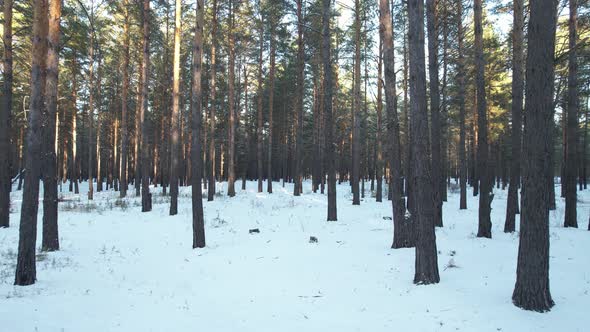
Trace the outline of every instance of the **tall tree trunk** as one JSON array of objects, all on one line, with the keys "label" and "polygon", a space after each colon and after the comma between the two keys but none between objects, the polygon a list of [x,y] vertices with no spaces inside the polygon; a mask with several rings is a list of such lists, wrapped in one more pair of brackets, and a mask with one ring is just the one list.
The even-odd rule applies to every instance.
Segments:
[{"label": "tall tree trunk", "polygon": [[513,67],[512,90],[512,104],[511,108],[512,116],[511,156],[510,169],[510,180],[508,193],[506,219],[504,227],[504,232],[515,232],[515,215],[519,213],[518,190],[520,182],[521,154],[522,121],[524,84],[523,82],[524,58],[524,0],[513,0],[513,30],[512,34],[513,42]]},{"label": "tall tree trunk", "polygon": [[201,145],[200,141],[201,131],[201,125],[203,99],[201,82],[202,68],[203,23],[204,11],[203,0],[197,0],[195,36],[193,47],[193,61],[192,112],[192,141],[191,152],[192,164],[191,164],[193,175],[191,179],[192,185],[192,202],[193,224],[193,248],[201,248],[205,247],[205,236],[203,210],[201,181],[202,173]]},{"label": "tall tree trunk", "polygon": [[269,112],[269,127],[268,144],[267,167],[268,180],[267,183],[267,192],[272,194],[272,184],[273,176],[272,178],[273,136],[273,112],[274,100],[275,78],[275,55],[276,51],[275,34],[275,26],[278,22],[271,21],[270,42],[270,60],[269,83],[269,98],[268,102],[269,104],[268,108]]},{"label": "tall tree trunk", "polygon": [[478,133],[478,141],[477,154],[478,162],[477,170],[480,183],[479,210],[479,220],[477,237],[482,237],[491,238],[491,220],[490,216],[491,208],[491,199],[492,184],[488,162],[489,152],[488,143],[487,110],[485,86],[485,63],[483,47],[482,7],[483,0],[474,0],[474,22],[475,44],[476,77],[477,97]]},{"label": "tall tree trunk", "polygon": [[463,25],[463,0],[457,0],[457,12],[458,56],[457,75],[458,91],[457,98],[459,106],[459,125],[460,129],[459,152],[458,151],[459,159],[460,205],[460,209],[467,209],[467,201],[466,197],[467,193],[467,171],[466,148],[466,144],[465,140],[466,136],[465,119],[465,68],[463,52],[464,52],[463,43],[464,38]]},{"label": "tall tree trunk", "polygon": [[46,109],[44,113],[44,117],[43,140],[45,145],[44,150],[43,182],[44,188],[43,215],[42,251],[52,251],[59,250],[58,221],[57,165],[55,148],[58,87],[59,52],[60,27],[62,0],[51,0],[48,25],[48,44],[46,84],[45,90],[46,98]]},{"label": "tall tree trunk", "polygon": [[72,97],[71,95],[72,103],[72,133],[71,131],[72,139],[72,159],[71,163],[70,186],[70,191],[72,191],[72,185],[75,194],[79,194],[79,188],[78,181],[80,172],[79,165],[77,149],[77,82],[76,75],[77,67],[76,51],[74,50],[72,58]]},{"label": "tall tree trunk", "polygon": [[37,221],[39,190],[39,180],[41,173],[41,164],[43,148],[43,136],[42,121],[45,104],[44,95],[46,76],[46,69],[48,25],[48,0],[34,0],[33,5],[33,27],[32,50],[31,81],[31,96],[28,119],[27,145],[26,149],[25,164],[26,169],[20,220],[18,254],[14,285],[24,286],[34,284],[36,280],[36,258],[35,254],[37,233]]},{"label": "tall tree trunk", "polygon": [[554,305],[549,288],[549,222],[547,181],[548,158],[551,151],[551,142],[547,139],[553,127],[553,117],[554,59],[557,1],[531,1],[528,31],[528,49],[526,63],[526,78],[525,103],[527,110],[525,124],[523,146],[523,182],[521,220],[516,282],[511,301],[518,307],[539,312],[548,311]]},{"label": "tall tree trunk", "polygon": [[303,32],[304,27],[303,12],[303,0],[296,0],[297,6],[298,38],[297,36],[297,90],[296,111],[296,144],[295,142],[296,149],[294,179],[294,196],[300,196],[302,192],[302,180],[303,172],[302,168],[303,164],[303,134],[304,84],[304,68],[305,66]]},{"label": "tall tree trunk", "polygon": [[415,200],[415,204],[412,216],[416,226],[416,240],[415,269],[414,284],[427,284],[438,283],[440,279],[438,270],[434,213],[434,206],[432,189],[434,184],[431,174],[431,162],[428,157],[428,117],[427,108],[424,39],[424,0],[408,0],[409,31],[410,86],[411,122],[412,166],[411,182],[412,194]]},{"label": "tall tree trunk", "polygon": [[[260,16],[260,30],[259,41],[260,45],[259,49],[258,70],[258,85],[257,108],[257,167],[258,189],[258,193],[263,191],[263,143],[262,130],[263,132],[263,111],[262,107],[263,87],[263,77],[262,67],[264,44],[264,28],[263,15],[261,11]],[[260,7],[260,0],[258,2]]]},{"label": "tall tree trunk", "polygon": [[435,225],[439,227],[443,227],[442,212],[442,196],[440,184],[442,177],[441,135],[440,112],[439,75],[438,50],[438,30],[437,5],[438,0],[426,0],[427,8],[428,51],[429,71],[429,75],[431,123],[431,138],[432,174],[433,180],[436,185],[433,188],[434,210],[434,217]]},{"label": "tall tree trunk", "polygon": [[401,148],[399,140],[399,124],[397,116],[397,96],[395,86],[396,81],[395,70],[395,59],[393,39],[393,27],[390,8],[388,0],[380,0],[380,36],[383,46],[383,59],[385,72],[385,92],[388,122],[389,150],[390,175],[389,177],[392,199],[393,216],[394,230],[392,248],[397,248],[412,247],[414,244],[414,236],[413,225],[411,221],[405,219],[405,201],[402,196],[401,155]]},{"label": "tall tree trunk", "polygon": [[326,158],[328,181],[328,193],[327,198],[328,202],[327,209],[327,221],[337,221],[336,184],[335,156],[334,149],[335,143],[333,139],[333,116],[332,112],[333,96],[333,80],[332,82],[333,73],[331,53],[330,8],[331,0],[322,0],[322,51],[324,75],[324,101],[325,131],[326,153]]},{"label": "tall tree trunk", "polygon": [[359,187],[360,165],[360,125],[361,121],[360,116],[361,111],[360,72],[361,63],[360,50],[360,37],[361,39],[360,17],[361,13],[360,0],[355,0],[355,50],[354,73],[353,101],[352,124],[352,168],[351,181],[353,197],[352,205],[360,205],[360,192]]},{"label": "tall tree trunk", "polygon": [[211,40],[211,58],[210,63],[211,67],[210,92],[209,128],[209,163],[207,168],[209,173],[208,197],[208,201],[213,201],[216,189],[216,170],[215,137],[216,97],[216,49],[217,27],[217,0],[213,0],[213,16],[211,24],[212,25]]},{"label": "tall tree trunk", "polygon": [[578,71],[576,42],[577,44],[577,0],[569,0],[569,30],[568,89],[567,114],[567,129],[566,136],[567,142],[566,147],[565,170],[565,206],[564,227],[577,227],[577,211],[576,207],[577,203],[576,180],[578,168],[577,154],[578,144],[578,108],[577,73]]},{"label": "tall tree trunk", "polygon": [[229,29],[228,34],[228,38],[229,50],[228,48],[229,57],[228,94],[228,101],[229,105],[228,110],[229,115],[228,132],[228,196],[233,197],[235,196],[235,147],[235,130],[236,126],[235,113],[235,67],[234,16],[233,0],[229,0],[229,6],[228,25]]},{"label": "tall tree trunk", "polygon": [[124,0],[123,6],[124,8],[123,44],[123,64],[122,73],[123,77],[121,103],[121,151],[120,174],[120,198],[126,197],[128,186],[128,173],[127,173],[129,137],[128,128],[128,101],[129,79],[129,70],[130,54],[129,47],[130,41],[129,24],[129,0]]},{"label": "tall tree trunk", "polygon": [[175,19],[174,42],[173,75],[173,103],[171,115],[171,156],[170,179],[170,198],[171,196],[169,215],[176,215],[178,212],[178,200],[179,186],[178,182],[179,174],[179,155],[180,151],[179,132],[179,114],[180,92],[180,46],[181,40],[182,0],[176,0],[175,5]]},{"label": "tall tree trunk", "polygon": [[93,195],[94,191],[93,184],[93,153],[92,151],[95,146],[92,137],[94,114],[94,59],[94,37],[95,33],[94,20],[94,0],[91,1],[90,15],[91,25],[89,45],[89,63],[88,80],[89,84],[88,88],[89,90],[88,113],[88,163],[87,167],[88,173],[88,194],[87,196],[89,200],[93,200]]},{"label": "tall tree trunk", "polygon": [[141,128],[141,165],[142,169],[141,180],[142,212],[146,212],[151,211],[152,206],[151,195],[149,188],[149,180],[150,172],[148,136],[148,125],[145,118],[148,111],[149,71],[149,53],[150,21],[150,0],[143,0],[143,48],[142,71],[142,100],[140,116]]},{"label": "tall tree trunk", "polygon": [[11,146],[10,137],[11,128],[12,106],[13,64],[12,47],[12,20],[13,0],[4,0],[4,34],[3,38],[4,46],[3,77],[4,75],[3,97],[0,112],[0,228],[9,227],[11,180],[11,163],[9,151]]},{"label": "tall tree trunk", "polygon": [[383,164],[382,141],[382,121],[383,99],[382,95],[383,85],[383,38],[380,38],[379,45],[378,73],[377,90],[377,108],[376,106],[377,116],[376,141],[376,177],[377,181],[376,192],[376,202],[382,202],[383,183]]}]

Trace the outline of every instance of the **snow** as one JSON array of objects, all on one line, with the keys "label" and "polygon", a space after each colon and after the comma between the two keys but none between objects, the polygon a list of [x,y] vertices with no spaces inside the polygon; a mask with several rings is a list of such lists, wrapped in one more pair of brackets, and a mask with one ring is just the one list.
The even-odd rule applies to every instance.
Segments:
[{"label": "snow", "polygon": [[[477,198],[468,195],[468,210],[459,211],[459,194],[452,190],[444,207],[444,227],[436,230],[441,281],[438,285],[417,286],[412,283],[414,270],[414,249],[390,249],[392,238],[392,221],[382,218],[391,215],[391,202],[376,203],[369,193],[359,206],[352,206],[349,184],[338,185],[338,222],[326,222],[326,196],[311,193],[311,184],[306,181],[302,197],[292,197],[292,185],[274,184],[275,194],[256,193],[256,182],[247,182],[248,191],[238,191],[235,198],[225,196],[226,183],[218,184],[221,189],[214,202],[204,202],[207,248],[192,250],[190,188],[181,188],[178,216],[168,217],[168,197],[160,196],[161,188],[152,188],[154,203],[152,213],[141,213],[140,201],[131,189],[123,204],[114,191],[95,193],[95,202],[89,204],[86,198],[86,184],[81,184],[81,195],[70,195],[65,184],[61,194],[68,202],[60,203],[60,252],[38,254],[37,284],[28,287],[13,286],[18,240],[18,224],[21,192],[14,192],[10,229],[0,229],[0,331],[433,331],[585,331],[590,287],[588,212],[590,208],[590,190],[579,193],[579,229],[563,229],[564,200],[558,198],[556,211],[551,212],[551,254],[550,269],[551,291],[556,304],[551,312],[542,314],[520,310],[510,303],[515,277],[518,235],[502,233],[507,192],[496,189],[492,207],[493,239],[477,239]],[[251,228],[260,228],[260,234],[249,234]],[[310,243],[310,236],[317,237],[318,243]],[[38,246],[41,239],[39,223]]]}]

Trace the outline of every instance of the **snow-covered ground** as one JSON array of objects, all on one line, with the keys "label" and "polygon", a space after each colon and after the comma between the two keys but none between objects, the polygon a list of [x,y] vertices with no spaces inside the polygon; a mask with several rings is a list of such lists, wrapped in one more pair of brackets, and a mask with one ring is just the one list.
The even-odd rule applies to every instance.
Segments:
[{"label": "snow-covered ground", "polygon": [[[161,188],[154,189],[153,212],[141,214],[139,198],[130,197],[121,202],[115,192],[95,193],[95,202],[87,203],[85,183],[78,197],[68,193],[66,185],[62,194],[68,201],[60,204],[60,252],[38,253],[37,284],[26,287],[13,286],[18,238],[20,192],[14,192],[10,229],[0,229],[0,331],[341,331],[587,331],[587,316],[590,303],[590,234],[587,230],[590,205],[590,189],[579,195],[579,229],[563,229],[564,201],[558,198],[556,211],[551,212],[551,291],[556,304],[551,312],[542,314],[520,310],[511,304],[511,294],[514,286],[518,240],[517,234],[503,234],[506,191],[496,190],[492,213],[493,239],[477,239],[477,199],[468,194],[468,211],[459,211],[458,192],[451,191],[444,207],[444,227],[436,230],[441,281],[438,285],[417,286],[412,283],[414,268],[414,249],[391,250],[392,228],[390,202],[376,203],[369,193],[359,206],[352,206],[349,184],[338,185],[338,222],[326,222],[326,197],[311,193],[310,182],[304,183],[304,196],[292,197],[292,185],[274,184],[275,194],[256,193],[256,183],[248,182],[248,191],[239,191],[234,199],[225,196],[225,182],[214,202],[204,202],[207,248],[192,250],[190,188],[181,188],[178,216],[168,217],[168,197],[160,196]],[[259,228],[260,234],[248,234],[251,228]],[[310,243],[310,236],[317,237],[319,243]],[[38,244],[41,238],[39,223]]]}]

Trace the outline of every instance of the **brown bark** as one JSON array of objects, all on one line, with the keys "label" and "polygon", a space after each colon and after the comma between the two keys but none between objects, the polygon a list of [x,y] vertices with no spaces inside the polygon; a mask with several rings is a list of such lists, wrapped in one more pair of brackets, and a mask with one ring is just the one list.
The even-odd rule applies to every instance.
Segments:
[{"label": "brown bark", "polygon": [[463,43],[464,37],[462,20],[463,20],[463,0],[457,0],[457,17],[458,51],[457,79],[458,87],[458,91],[457,98],[459,106],[459,123],[460,135],[458,151],[459,159],[460,204],[460,209],[467,209],[467,201],[466,197],[467,193],[466,189],[467,185],[467,171],[466,148],[466,136],[465,119],[466,115],[465,106],[465,68],[463,52],[464,52]]},{"label": "brown bark", "polygon": [[179,171],[179,155],[180,151],[179,132],[179,114],[180,92],[180,50],[181,36],[182,4],[181,0],[176,0],[175,5],[175,19],[174,42],[173,75],[173,99],[171,117],[171,155],[170,178],[170,204],[169,215],[175,215],[178,213]]},{"label": "brown bark", "polygon": [[41,165],[43,146],[42,120],[45,105],[44,94],[46,75],[47,42],[48,30],[48,19],[47,14],[48,4],[47,0],[34,0],[33,5],[33,27],[32,50],[31,81],[31,95],[26,144],[25,168],[26,168],[19,232],[19,239],[17,263],[14,285],[24,286],[34,284],[36,280],[36,255],[37,220],[39,189],[39,180],[41,173]]},{"label": "brown bark", "polygon": [[13,74],[12,37],[12,20],[13,0],[4,0],[4,30],[3,41],[4,45],[3,74],[4,78],[3,93],[3,97],[0,112],[0,228],[5,227],[9,227],[10,203],[11,179],[11,173],[10,148],[11,144],[10,140],[13,94],[12,96]]},{"label": "brown bark", "polygon": [[58,88],[59,54],[60,27],[62,0],[51,0],[48,25],[48,39],[47,72],[45,92],[46,96],[46,108],[44,114],[44,126],[43,130],[44,134],[43,140],[45,145],[44,150],[43,183],[44,189],[43,212],[42,250],[47,251],[52,251],[59,250],[58,221],[57,165],[55,149],[56,131],[55,133],[57,110]]},{"label": "brown bark", "polygon": [[578,227],[577,218],[577,211],[576,207],[577,203],[576,181],[578,164],[577,156],[578,142],[578,105],[577,74],[578,70],[576,45],[577,41],[577,0],[569,0],[569,45],[568,68],[568,89],[567,112],[566,144],[565,149],[565,206],[564,227]]},{"label": "brown bark", "polygon": [[216,173],[217,165],[216,160],[215,131],[216,101],[216,55],[217,21],[217,0],[213,0],[213,16],[211,24],[212,25],[211,38],[211,60],[210,99],[209,122],[209,163],[207,169],[209,173],[208,175],[209,179],[208,184],[208,201],[213,201],[216,188]]},{"label": "brown bark", "polygon": [[304,28],[303,13],[303,0],[296,0],[297,6],[297,20],[298,24],[297,47],[297,95],[295,105],[296,103],[296,139],[295,148],[296,150],[294,164],[294,196],[300,196],[302,193],[302,167],[303,157],[302,153],[303,149],[303,111],[304,107],[303,103],[304,99],[304,65],[305,67],[303,32]]},{"label": "brown bark", "polygon": [[228,49],[229,57],[228,92],[228,101],[229,105],[228,110],[229,115],[228,132],[228,197],[234,197],[235,195],[235,135],[236,124],[235,115],[235,61],[234,22],[233,14],[234,16],[233,0],[230,0],[229,6],[228,25],[229,26],[228,37],[229,51]]},{"label": "brown bark", "polygon": [[263,52],[264,44],[263,40],[264,32],[264,25],[262,13],[261,12],[260,23],[260,30],[259,41],[260,45],[259,49],[258,70],[258,76],[257,117],[257,168],[258,188],[258,192],[263,192],[263,166],[262,162],[263,156],[263,144],[262,140],[263,122],[263,111],[262,107],[263,87],[263,82],[262,75],[263,77],[262,66]]},{"label": "brown bark", "polygon": [[120,198],[126,197],[128,186],[128,173],[127,173],[129,137],[128,120],[128,101],[129,79],[129,71],[130,53],[129,49],[130,39],[129,27],[130,23],[129,21],[130,17],[128,8],[129,4],[128,0],[124,0],[123,4],[124,12],[123,39],[123,64],[122,73],[123,77],[121,101],[121,150],[120,173]]},{"label": "brown bark", "polygon": [[142,71],[142,101],[140,114],[141,132],[141,165],[142,169],[141,180],[142,212],[147,212],[152,210],[151,194],[149,188],[149,169],[150,165],[149,158],[148,133],[148,125],[145,117],[148,110],[149,72],[149,59],[150,15],[150,0],[143,0],[143,48]]}]

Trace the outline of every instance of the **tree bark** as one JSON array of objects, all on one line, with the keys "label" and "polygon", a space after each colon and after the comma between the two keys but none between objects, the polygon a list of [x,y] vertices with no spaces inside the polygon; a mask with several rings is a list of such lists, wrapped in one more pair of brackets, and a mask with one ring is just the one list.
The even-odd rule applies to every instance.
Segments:
[{"label": "tree bark", "polygon": [[557,5],[557,1],[531,1],[528,31],[528,49],[526,63],[526,77],[525,104],[527,108],[525,123],[523,146],[523,178],[522,205],[516,282],[512,300],[516,306],[524,309],[542,312],[547,311],[554,305],[549,288],[549,219],[548,204],[549,197],[547,189],[548,183],[547,170],[549,166],[548,157],[552,150],[548,137],[553,125],[553,119],[554,57]]},{"label": "tree bark", "polygon": [[44,188],[43,214],[42,251],[52,251],[59,250],[58,219],[57,165],[55,149],[56,134],[55,130],[56,126],[58,91],[59,53],[60,27],[62,0],[51,0],[48,25],[48,39],[47,72],[45,92],[46,96],[46,108],[44,113],[43,126],[44,136],[43,140],[45,145],[44,150],[43,182]]},{"label": "tree bark", "polygon": [[170,179],[170,206],[169,215],[175,215],[178,213],[179,173],[179,155],[180,151],[179,132],[179,123],[180,83],[180,52],[181,34],[182,28],[181,24],[182,16],[182,0],[176,0],[175,5],[175,19],[174,42],[173,69],[173,103],[171,115],[171,156]]},{"label": "tree bark", "polygon": [[351,181],[353,197],[352,205],[360,205],[360,191],[359,187],[360,165],[360,141],[361,105],[360,76],[361,60],[360,51],[361,25],[360,21],[361,9],[359,0],[355,0],[355,50],[354,73],[353,101],[352,124],[352,168]]},{"label": "tree bark", "polygon": [[142,100],[140,116],[141,130],[141,165],[142,169],[141,180],[142,212],[146,212],[151,211],[152,207],[151,194],[149,188],[150,164],[149,160],[148,131],[148,125],[145,117],[148,111],[148,107],[149,75],[149,49],[150,25],[149,21],[150,17],[150,0],[143,0],[143,48],[142,71]]},{"label": "tree bark", "polygon": [[[260,27],[259,44],[260,42],[258,65],[258,85],[257,108],[257,167],[258,189],[259,193],[263,191],[263,150],[263,139],[262,135],[263,127],[263,111],[262,107],[263,87],[263,74],[262,67],[264,43],[264,25],[262,11],[260,14]],[[258,2],[260,7],[260,0]]]},{"label": "tree bark", "polygon": [[10,140],[13,94],[12,96],[13,74],[12,37],[12,22],[13,0],[4,0],[4,33],[3,37],[4,47],[4,63],[3,74],[4,78],[2,106],[0,110],[0,228],[9,227],[11,180],[11,162],[9,153],[11,144]]},{"label": "tree bark", "polygon": [[130,46],[129,19],[129,0],[124,0],[123,4],[124,10],[123,42],[123,61],[122,76],[123,74],[121,109],[121,150],[120,173],[120,197],[123,198],[127,196],[128,182],[127,164],[129,140],[128,125],[128,101],[129,79]]},{"label": "tree bark", "polygon": [[305,66],[303,32],[304,27],[303,12],[303,0],[296,0],[297,6],[298,38],[297,36],[297,85],[296,114],[296,141],[295,145],[296,150],[295,154],[294,187],[294,196],[300,196],[302,193],[302,186],[303,142],[303,134],[304,84],[304,68]]},{"label": "tree bark", "polygon": [[376,190],[376,202],[382,202],[383,182],[383,164],[382,141],[382,128],[383,126],[382,121],[383,99],[382,95],[383,85],[383,38],[380,38],[379,45],[378,73],[377,90],[377,108],[376,106],[377,116],[376,141],[376,183],[377,181]]},{"label": "tree bark", "polygon": [[275,78],[275,60],[276,52],[275,31],[275,27],[278,22],[274,21],[270,21],[270,59],[269,82],[269,98],[268,102],[269,120],[268,148],[267,163],[267,172],[268,176],[267,187],[267,192],[272,194],[272,181],[273,179],[272,174],[273,140],[273,118],[274,100]]},{"label": "tree bark", "polygon": [[[405,200],[402,196],[401,155],[401,149],[399,139],[399,124],[397,116],[397,96],[395,86],[396,81],[395,72],[395,59],[393,39],[393,27],[390,8],[388,0],[380,0],[380,35],[383,45],[383,56],[385,83],[385,92],[388,122],[389,150],[390,175],[389,180],[391,190],[393,215],[394,230],[392,248],[401,248],[414,246],[414,226],[410,219],[406,220]],[[422,47],[422,55],[424,50]]]},{"label": "tree bark", "polygon": [[476,75],[478,127],[477,170],[480,183],[479,208],[479,220],[477,237],[482,237],[491,238],[491,220],[490,216],[491,208],[491,201],[492,181],[490,181],[490,173],[488,160],[489,156],[487,118],[487,110],[485,86],[485,61],[483,49],[482,5],[483,0],[474,0],[474,17],[475,51]]},{"label": "tree bark", "polygon": [[515,232],[515,215],[519,213],[518,190],[520,184],[521,152],[522,121],[524,84],[523,81],[524,57],[524,0],[513,0],[513,30],[512,34],[513,42],[513,67],[512,90],[512,104],[511,108],[512,116],[511,151],[510,174],[510,178],[507,202],[507,208],[504,232]]},{"label": "tree bark", "polygon": [[335,143],[333,139],[333,119],[332,108],[333,100],[332,98],[333,92],[331,48],[330,15],[330,8],[331,0],[322,0],[322,51],[324,75],[324,105],[325,127],[326,155],[326,159],[328,182],[328,190],[327,221],[337,221],[336,184],[335,156],[334,149]]},{"label": "tree bark", "polygon": [[429,75],[431,123],[431,145],[432,167],[432,174],[433,180],[436,185],[433,188],[434,210],[434,216],[435,226],[443,227],[442,212],[442,192],[440,184],[442,177],[441,136],[440,109],[439,78],[438,47],[438,29],[437,4],[438,0],[426,0],[427,8],[428,53],[429,68]]},{"label": "tree bark", "polygon": [[457,12],[458,56],[457,75],[458,91],[457,98],[459,106],[459,125],[460,129],[459,152],[459,166],[460,188],[460,209],[467,209],[466,189],[467,185],[467,169],[466,150],[465,148],[466,144],[465,140],[466,136],[465,119],[465,68],[463,52],[464,52],[463,44],[464,36],[462,19],[463,20],[463,0],[457,0]]},{"label": "tree bark", "polygon": [[229,50],[228,48],[229,57],[228,94],[228,101],[229,105],[228,110],[229,115],[228,132],[228,197],[235,197],[235,131],[236,125],[235,116],[235,51],[234,47],[235,43],[234,28],[234,16],[233,0],[229,0],[229,6],[228,25],[229,29],[228,34],[228,38]]},{"label": "tree bark", "polygon": [[211,38],[211,58],[210,63],[211,67],[210,92],[209,126],[209,163],[207,168],[209,173],[208,190],[208,201],[213,201],[216,189],[216,171],[215,134],[216,100],[216,60],[217,16],[217,0],[213,0],[213,15],[211,25],[212,25]]},{"label": "tree bark", "polygon": [[416,225],[416,240],[415,269],[414,284],[427,284],[438,283],[440,279],[438,270],[434,213],[434,206],[432,189],[434,184],[431,174],[431,165],[428,156],[428,116],[427,112],[424,40],[424,0],[408,0],[409,31],[410,87],[411,120],[412,160],[411,187],[415,202],[412,216]]},{"label": "tree bark", "polygon": [[44,93],[46,78],[46,69],[48,25],[48,18],[47,14],[48,6],[47,0],[33,0],[33,27],[32,50],[31,81],[31,91],[30,110],[28,116],[28,127],[27,132],[25,164],[26,169],[19,229],[19,239],[17,263],[14,285],[24,286],[34,284],[36,280],[36,255],[37,219],[39,191],[39,180],[41,173],[41,163],[43,148],[43,137],[42,120],[45,104]]},{"label": "tree bark", "polygon": [[564,227],[578,227],[577,218],[577,193],[576,182],[578,167],[577,155],[578,143],[578,110],[577,71],[578,73],[576,42],[577,44],[577,0],[569,0],[569,33],[568,84],[567,119],[565,171],[565,206]]}]

